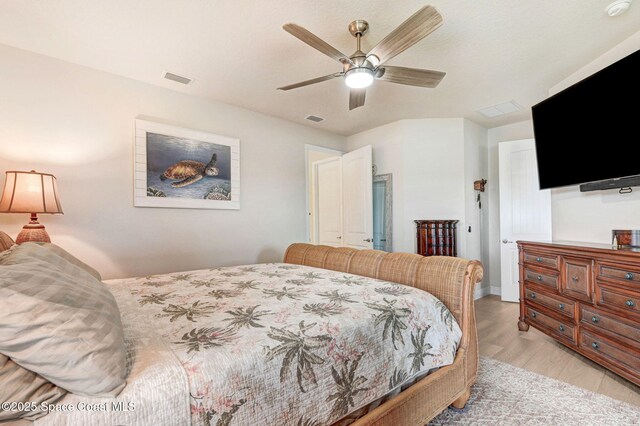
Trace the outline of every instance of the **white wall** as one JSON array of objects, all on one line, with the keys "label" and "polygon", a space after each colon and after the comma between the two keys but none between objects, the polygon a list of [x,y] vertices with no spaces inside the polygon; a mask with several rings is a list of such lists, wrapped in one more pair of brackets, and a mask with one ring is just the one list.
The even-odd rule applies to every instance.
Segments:
[{"label": "white wall", "polygon": [[[600,191],[585,193],[579,192],[579,185],[551,190],[552,212],[553,240],[580,241],[603,243],[611,243],[611,229],[640,229],[640,191],[637,187],[632,194],[620,195],[616,190]],[[500,240],[498,168],[498,143],[506,141],[534,138],[533,125],[531,120],[495,128],[489,129],[489,195],[491,216],[489,228],[489,246],[491,286],[500,286]],[[616,61],[640,49],[640,31],[633,36],[575,72],[549,90],[550,96],[602,69]]]},{"label": "white wall", "polygon": [[[393,251],[416,252],[416,219],[459,219],[459,256],[481,259],[481,242],[474,199],[473,181],[482,178],[487,169],[486,154],[486,129],[461,118],[429,119],[403,120],[347,137],[347,146],[349,151],[368,144],[373,145],[373,158],[378,174],[393,173]],[[470,235],[466,230],[470,223],[473,231]]]},{"label": "white wall", "polygon": [[[611,229],[640,229],[640,188],[634,188],[634,193],[621,195],[617,189],[612,190],[581,193],[578,186],[574,186],[552,190],[553,239],[607,243],[611,243]],[[549,96],[560,91],[640,49],[640,31],[628,39],[577,71],[549,90]],[[636,138],[629,140],[629,144],[636,144]],[[606,145],[607,141],[602,141],[602,145]]]},{"label": "white wall", "polygon": [[[0,45],[0,171],[33,169],[57,175],[64,216],[40,216],[54,242],[96,267],[107,278],[166,272],[224,265],[279,260],[288,244],[306,239],[304,143],[325,146],[342,150],[346,141],[343,137],[224,104],[190,96],[35,54]],[[132,162],[134,118],[139,115],[189,128],[237,137],[241,140],[241,211],[133,208]],[[0,228],[14,237],[28,220],[27,214],[4,215],[0,216]]]},{"label": "white wall", "polygon": [[[487,288],[490,284],[489,245],[488,231],[491,212],[489,206],[487,193],[480,193],[482,208],[477,203],[478,192],[474,191],[473,182],[482,179],[487,179],[488,173],[488,130],[469,120],[464,120],[464,154],[465,180],[464,184],[466,225],[461,231],[466,235],[466,257],[481,260],[485,268],[482,286]],[[471,226],[471,232],[468,231]]]}]

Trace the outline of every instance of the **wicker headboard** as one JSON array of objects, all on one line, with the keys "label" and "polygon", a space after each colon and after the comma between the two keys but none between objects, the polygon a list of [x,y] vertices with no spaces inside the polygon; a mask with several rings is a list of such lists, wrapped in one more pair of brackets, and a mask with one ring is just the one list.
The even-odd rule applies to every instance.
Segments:
[{"label": "wicker headboard", "polygon": [[8,249],[15,244],[15,243],[11,237],[5,233],[1,231],[0,232],[0,252],[4,251]]},{"label": "wicker headboard", "polygon": [[328,246],[298,243],[290,245],[284,256],[284,263],[298,264],[345,272],[412,286],[429,292],[442,301],[450,310],[458,322],[462,321],[462,312],[465,301],[464,292],[464,284],[466,279],[472,280],[470,291],[473,292],[476,283],[482,279],[482,265],[478,262],[460,258],[448,257],[424,257],[416,254],[400,253],[390,253],[374,250],[358,250],[350,248],[336,248]]}]

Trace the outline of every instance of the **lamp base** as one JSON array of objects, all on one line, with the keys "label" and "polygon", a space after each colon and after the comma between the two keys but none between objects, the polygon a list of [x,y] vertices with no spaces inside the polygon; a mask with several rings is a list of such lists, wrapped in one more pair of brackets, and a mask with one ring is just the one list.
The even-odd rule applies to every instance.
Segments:
[{"label": "lamp base", "polygon": [[51,241],[49,236],[45,229],[45,226],[39,223],[36,214],[32,214],[29,224],[25,225],[22,230],[18,235],[16,239],[16,244],[22,244],[28,242],[43,242],[50,243]]}]

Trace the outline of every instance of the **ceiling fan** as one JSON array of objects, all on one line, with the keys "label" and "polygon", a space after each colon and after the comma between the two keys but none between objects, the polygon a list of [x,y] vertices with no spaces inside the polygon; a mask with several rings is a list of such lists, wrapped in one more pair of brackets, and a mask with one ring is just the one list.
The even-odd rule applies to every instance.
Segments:
[{"label": "ceiling fan", "polygon": [[361,37],[366,34],[370,26],[365,20],[357,20],[350,23],[349,28],[350,33],[357,39],[357,50],[350,56],[345,55],[306,29],[294,23],[284,24],[283,29],[307,44],[341,63],[343,71],[278,88],[278,90],[286,91],[329,80],[338,77],[344,77],[346,85],[350,88],[349,110],[363,106],[365,102],[366,88],[376,80],[407,85],[430,88],[436,87],[445,76],[444,72],[384,65],[388,61],[413,45],[434,31],[442,25],[444,19],[433,6],[424,6],[383,39],[367,54],[361,51]]}]

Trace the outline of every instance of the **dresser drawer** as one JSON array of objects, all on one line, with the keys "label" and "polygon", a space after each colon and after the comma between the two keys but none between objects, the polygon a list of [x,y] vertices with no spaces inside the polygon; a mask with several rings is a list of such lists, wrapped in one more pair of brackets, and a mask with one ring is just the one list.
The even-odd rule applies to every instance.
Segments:
[{"label": "dresser drawer", "polygon": [[589,324],[589,325],[624,337],[640,343],[640,323],[626,320],[615,315],[587,306],[588,307],[581,306],[581,324]]},{"label": "dresser drawer", "polygon": [[598,263],[596,269],[598,277],[609,280],[621,285],[640,290],[640,269],[637,267],[630,267],[622,264],[608,263]]},{"label": "dresser drawer", "polygon": [[563,277],[561,288],[561,293],[571,297],[590,302],[592,299],[593,288],[592,277],[592,264],[590,260],[568,258],[564,258]]},{"label": "dresser drawer", "polygon": [[538,253],[525,250],[523,255],[525,263],[528,263],[534,265],[542,266],[550,268],[557,270],[559,269],[559,256],[555,255],[545,254]]},{"label": "dresser drawer", "polygon": [[572,301],[561,296],[549,294],[544,292],[539,291],[534,287],[527,285],[525,287],[525,299],[528,301],[539,304],[570,318],[574,318],[574,311],[575,303]]},{"label": "dresser drawer", "polygon": [[613,364],[624,367],[637,375],[640,371],[640,348],[628,347],[605,338],[597,334],[581,330],[579,338],[579,347],[587,352],[604,358]]},{"label": "dresser drawer", "polygon": [[525,280],[540,285],[546,286],[558,290],[558,276],[547,273],[541,272],[536,271],[531,269],[525,268],[524,273]]},{"label": "dresser drawer", "polygon": [[550,331],[554,334],[563,338],[575,344],[574,331],[574,327],[570,321],[559,321],[541,312],[535,308],[527,305],[526,310],[526,315],[531,323],[535,324],[546,330]]},{"label": "dresser drawer", "polygon": [[631,292],[620,288],[608,286],[598,282],[596,288],[596,304],[598,305],[615,309],[619,311],[623,311],[636,314],[640,314],[640,294],[637,292]]}]

